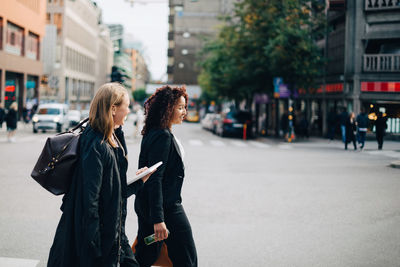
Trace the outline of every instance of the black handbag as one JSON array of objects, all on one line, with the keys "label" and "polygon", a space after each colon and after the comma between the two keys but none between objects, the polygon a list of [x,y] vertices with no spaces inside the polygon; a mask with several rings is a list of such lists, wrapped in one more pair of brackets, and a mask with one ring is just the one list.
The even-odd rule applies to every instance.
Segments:
[{"label": "black handbag", "polygon": [[48,138],[36,164],[31,173],[31,177],[39,183],[43,187],[55,195],[60,195],[67,192],[71,183],[72,177],[75,169],[75,165],[78,158],[79,148],[79,138],[84,129],[84,124],[89,120],[87,118],[83,120],[75,127],[71,130]]}]

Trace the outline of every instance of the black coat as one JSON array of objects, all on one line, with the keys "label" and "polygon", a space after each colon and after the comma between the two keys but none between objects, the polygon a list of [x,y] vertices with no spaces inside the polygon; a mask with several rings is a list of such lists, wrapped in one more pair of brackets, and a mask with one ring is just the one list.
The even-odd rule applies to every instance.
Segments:
[{"label": "black coat", "polygon": [[17,120],[18,120],[17,116],[17,111],[16,111],[13,109],[9,109],[9,110],[6,116],[6,122],[7,128],[16,129],[17,127]]},{"label": "black coat", "polygon": [[181,157],[179,148],[171,132],[166,129],[152,129],[143,137],[141,145],[141,150],[139,158],[139,168],[146,166],[151,166],[161,160],[163,163],[144,185],[142,190],[136,195],[135,202],[135,210],[139,217],[144,218],[148,224],[154,224],[164,222],[164,211],[173,206],[177,203],[181,203],[181,191],[184,175],[184,166]]},{"label": "black coat", "polygon": [[357,129],[356,125],[355,120],[351,121],[349,117],[345,124],[346,128],[346,140],[353,140],[355,137],[356,129]]},{"label": "black coat", "polygon": [[0,127],[1,125],[4,121],[5,120],[5,116],[6,114],[4,109],[0,107]]},{"label": "black coat", "polygon": [[376,121],[375,122],[376,131],[376,135],[384,136],[387,126],[387,119],[384,117],[378,117]]},{"label": "black coat", "polygon": [[[67,267],[73,266],[80,267],[116,266],[118,259],[118,244],[120,239],[123,248],[131,249],[123,244],[128,242],[124,230],[126,211],[126,198],[140,189],[144,183],[140,180],[129,186],[126,185],[127,160],[124,156],[121,148],[112,148],[106,141],[102,141],[103,134],[94,130],[89,125],[80,137],[80,155],[70,189],[64,196],[61,208],[63,213],[59,223],[49,257],[48,266]],[[124,148],[126,147],[122,132],[120,128],[116,133]]]}]

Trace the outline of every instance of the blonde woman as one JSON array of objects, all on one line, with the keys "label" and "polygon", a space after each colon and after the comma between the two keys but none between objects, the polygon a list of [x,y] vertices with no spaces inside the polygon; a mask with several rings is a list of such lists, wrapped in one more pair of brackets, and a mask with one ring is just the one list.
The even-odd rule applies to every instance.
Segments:
[{"label": "blonde woman", "polygon": [[17,127],[18,115],[18,106],[16,102],[13,102],[10,106],[8,112],[6,116],[7,134],[8,141],[11,142],[15,142],[15,136]]},{"label": "blonde woman", "polygon": [[[80,137],[80,156],[70,189],[63,198],[63,204],[61,208],[63,213],[59,223],[49,257],[48,266],[66,267],[75,266],[89,267],[114,266],[139,266],[133,254],[125,233],[126,205],[128,197],[140,190],[149,175],[128,186],[126,181],[127,161],[127,151],[123,133],[121,129],[125,118],[129,112],[129,97],[126,89],[116,83],[109,83],[100,87],[91,104],[90,108],[88,125]],[[142,172],[145,168],[140,169],[137,173]]]}]

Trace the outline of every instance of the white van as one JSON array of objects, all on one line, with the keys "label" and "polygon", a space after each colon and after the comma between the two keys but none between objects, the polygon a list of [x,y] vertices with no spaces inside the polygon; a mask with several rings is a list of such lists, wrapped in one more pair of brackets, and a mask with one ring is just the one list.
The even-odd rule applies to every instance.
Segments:
[{"label": "white van", "polygon": [[56,130],[57,132],[61,132],[64,130],[68,130],[69,125],[68,112],[68,107],[66,104],[54,103],[49,103],[47,104],[41,104],[38,108],[36,114],[32,117],[33,128],[33,132],[36,133],[40,130],[44,132],[47,130]]}]

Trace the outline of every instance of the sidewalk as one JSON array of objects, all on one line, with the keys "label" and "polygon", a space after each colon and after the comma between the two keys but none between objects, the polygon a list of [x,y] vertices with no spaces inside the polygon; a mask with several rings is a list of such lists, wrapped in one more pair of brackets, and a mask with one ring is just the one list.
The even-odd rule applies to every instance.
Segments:
[{"label": "sidewalk", "polygon": [[[312,147],[317,148],[330,149],[341,150],[345,151],[343,141],[336,139],[332,141],[328,139],[319,137],[315,137],[296,139],[290,143],[286,142],[283,138],[269,137],[259,137],[254,140],[268,144],[287,144],[294,147],[310,148]],[[393,159],[388,161],[388,166],[395,168],[400,168],[400,141],[386,140],[384,142],[382,150],[378,150],[378,145],[376,140],[366,140],[365,145],[363,151],[358,148],[357,152],[366,152],[372,154],[380,155],[389,154]],[[351,143],[348,147],[348,151],[353,151],[353,146]]]}]

